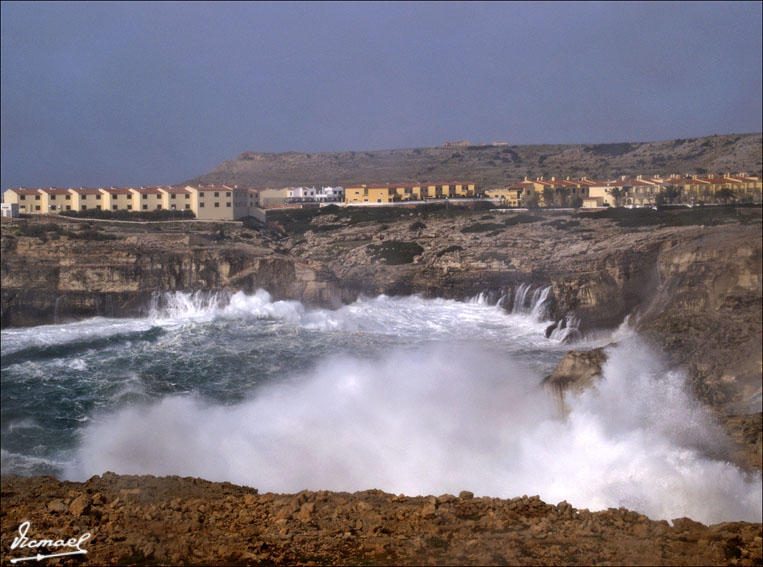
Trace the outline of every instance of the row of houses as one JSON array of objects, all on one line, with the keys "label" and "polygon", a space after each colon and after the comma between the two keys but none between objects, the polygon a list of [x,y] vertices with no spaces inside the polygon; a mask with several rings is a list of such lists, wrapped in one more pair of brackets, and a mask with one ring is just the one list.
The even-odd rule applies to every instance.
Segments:
[{"label": "row of houses", "polygon": [[633,179],[625,176],[612,180],[595,180],[584,177],[577,179],[537,178],[533,180],[527,179],[505,188],[485,190],[485,196],[501,200],[506,206],[519,207],[536,205],[545,207],[556,206],[566,207],[639,206],[653,206],[663,200],[686,203],[708,203],[732,200],[747,202],[761,202],[762,178],[741,173],[734,175],[728,173],[721,176],[712,175],[702,176],[697,175],[687,176],[672,175],[664,178],[659,176],[647,177],[639,175]]},{"label": "row of houses", "polygon": [[183,211],[192,211],[197,219],[210,220],[230,220],[249,216],[251,208],[260,206],[261,193],[247,189],[222,185],[208,186],[163,186],[141,187],[77,188],[8,189],[3,195],[3,204],[16,205],[20,214],[47,214],[71,211],[101,210],[116,211],[120,210],[145,212],[158,210]]},{"label": "row of houses", "polygon": [[673,202],[693,203],[735,200],[745,202],[761,202],[762,183],[760,177],[740,173],[727,175],[649,177],[639,176],[632,178],[624,176],[614,180],[544,178],[528,179],[504,188],[483,190],[479,184],[470,182],[369,185],[361,184],[348,187],[303,187],[276,189],[254,189],[223,185],[195,186],[165,186],[145,187],[8,189],[3,196],[3,208],[15,209],[22,214],[48,214],[69,211],[102,210],[148,211],[163,210],[192,211],[198,220],[234,220],[257,215],[257,210],[297,203],[326,203],[343,201],[347,204],[370,204],[428,200],[433,199],[488,198],[500,200],[503,205],[511,207],[543,206],[552,207],[652,206],[666,199]]},{"label": "row of houses", "polygon": [[383,203],[425,200],[429,199],[462,198],[479,198],[483,196],[483,192],[480,186],[473,182],[451,182],[449,183],[397,184],[377,185],[356,185],[345,188],[345,203],[350,204],[375,203]]}]

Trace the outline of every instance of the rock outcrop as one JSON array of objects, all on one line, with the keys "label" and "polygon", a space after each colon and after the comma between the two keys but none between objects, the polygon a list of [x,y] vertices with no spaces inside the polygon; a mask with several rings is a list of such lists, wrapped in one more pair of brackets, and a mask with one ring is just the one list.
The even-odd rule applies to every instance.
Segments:
[{"label": "rock outcrop", "polygon": [[[2,326],[41,324],[95,316],[137,316],[147,314],[153,292],[182,290],[238,290],[253,292],[259,288],[267,289],[276,299],[296,299],[312,304],[333,307],[341,305],[343,298],[332,274],[322,268],[277,251],[266,241],[213,240],[197,234],[184,234],[182,226],[174,232],[136,233],[109,226],[102,232],[115,240],[83,240],[57,235],[55,230],[42,238],[9,233],[4,225],[2,244]],[[215,236],[213,231],[205,236]],[[69,228],[65,221],[61,226]]]},{"label": "rock outcrop", "polygon": [[10,548],[22,522],[29,522],[27,536],[31,539],[69,539],[91,534],[81,545],[88,555],[57,559],[65,565],[146,564],[258,564],[345,565],[349,564],[576,565],[587,564],[628,565],[759,565],[762,551],[761,523],[732,522],[709,526],[684,518],[658,522],[623,508],[597,512],[575,509],[565,501],[553,506],[532,495],[506,499],[473,496],[468,490],[455,495],[409,497],[372,490],[357,493],[303,492],[291,495],[261,494],[255,489],[191,478],[105,475],[80,483],[62,482],[49,477],[2,479],[2,564],[8,564],[11,559],[45,553],[45,549]]}]

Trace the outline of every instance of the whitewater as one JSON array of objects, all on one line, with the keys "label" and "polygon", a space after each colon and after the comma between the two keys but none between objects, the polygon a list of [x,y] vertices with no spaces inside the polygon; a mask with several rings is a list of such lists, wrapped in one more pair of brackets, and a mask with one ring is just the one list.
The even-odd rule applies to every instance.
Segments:
[{"label": "whitewater", "polygon": [[[705,523],[741,520],[761,522],[761,476],[744,472],[723,459],[726,442],[721,431],[688,392],[683,372],[669,368],[657,353],[626,327],[571,346],[560,341],[568,331],[546,337],[545,307],[549,290],[518,289],[511,312],[480,297],[464,302],[414,296],[362,298],[337,310],[311,309],[296,301],[274,301],[267,292],[225,294],[185,293],[157,294],[148,318],[99,319],[2,331],[2,474],[49,474],[76,481],[109,471],[124,474],[182,475],[242,484],[273,492],[320,490],[354,491],[374,488],[408,495],[470,492],[503,498],[536,494],[550,503],[566,500],[576,507],[594,510],[623,506],[660,520],[687,516]],[[610,345],[601,382],[579,395],[567,395],[565,412],[540,384],[569,349]]]}]

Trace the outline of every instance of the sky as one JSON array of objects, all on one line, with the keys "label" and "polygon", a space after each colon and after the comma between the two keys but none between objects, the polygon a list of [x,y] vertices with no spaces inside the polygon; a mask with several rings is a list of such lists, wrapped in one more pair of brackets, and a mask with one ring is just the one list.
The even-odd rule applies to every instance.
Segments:
[{"label": "sky", "polygon": [[447,140],[506,141],[515,144],[636,142],[762,131],[762,2],[636,3],[429,2],[419,3],[157,2],[133,3],[1,2],[1,188],[154,185],[177,183],[204,173],[246,151],[275,152],[318,152],[438,146]]}]

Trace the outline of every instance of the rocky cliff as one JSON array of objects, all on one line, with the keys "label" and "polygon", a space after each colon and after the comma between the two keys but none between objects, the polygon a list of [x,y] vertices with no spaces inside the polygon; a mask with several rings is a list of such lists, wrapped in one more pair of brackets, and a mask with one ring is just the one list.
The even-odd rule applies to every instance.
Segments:
[{"label": "rocky cliff", "polygon": [[[37,226],[58,228],[30,237],[5,225],[2,240],[2,322],[3,326],[36,324],[95,316],[131,316],[147,314],[154,292],[181,290],[215,290],[232,289],[252,292],[259,288],[267,288],[277,298],[297,299],[313,304],[339,306],[342,300],[332,274],[321,268],[279,252],[257,240],[251,242],[219,240],[214,228],[200,225],[189,235],[182,227],[173,229],[166,226],[154,232],[135,232],[117,225],[101,227],[100,237],[76,238],[80,224],[55,223]],[[58,232],[67,232],[75,237],[59,236]]]}]

